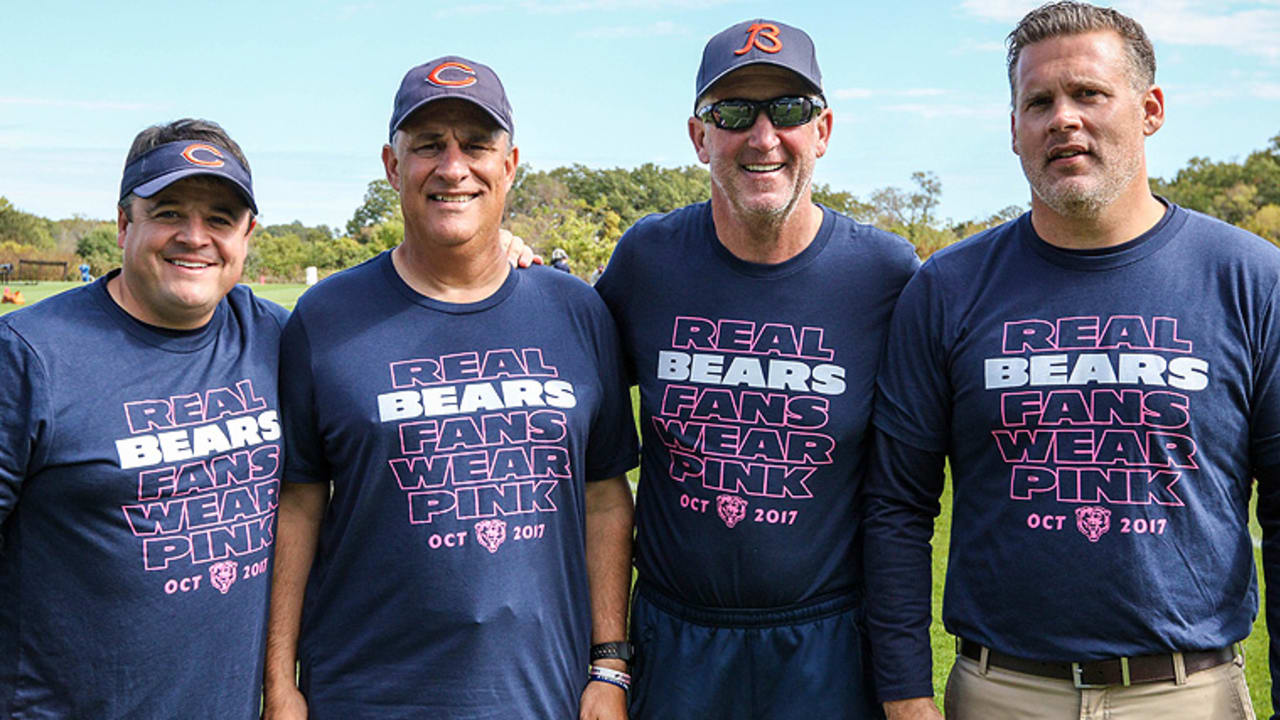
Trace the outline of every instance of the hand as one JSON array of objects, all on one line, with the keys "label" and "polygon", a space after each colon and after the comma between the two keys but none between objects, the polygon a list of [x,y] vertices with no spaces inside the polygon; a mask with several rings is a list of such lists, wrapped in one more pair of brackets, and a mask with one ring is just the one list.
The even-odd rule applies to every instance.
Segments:
[{"label": "hand", "polygon": [[514,265],[521,268],[526,268],[533,264],[543,264],[543,258],[535,253],[519,236],[514,235],[504,228],[499,231],[500,242],[506,253],[508,260]]},{"label": "hand", "polygon": [[922,697],[882,703],[888,720],[941,720],[943,716],[934,703],[932,698]]},{"label": "hand", "polygon": [[264,697],[263,720],[306,720],[308,716],[308,710],[305,698],[297,687],[267,693]]},{"label": "hand", "polygon": [[580,708],[580,720],[627,720],[627,713],[626,694],[622,688],[608,683],[597,681],[590,681],[586,686],[582,694]]}]

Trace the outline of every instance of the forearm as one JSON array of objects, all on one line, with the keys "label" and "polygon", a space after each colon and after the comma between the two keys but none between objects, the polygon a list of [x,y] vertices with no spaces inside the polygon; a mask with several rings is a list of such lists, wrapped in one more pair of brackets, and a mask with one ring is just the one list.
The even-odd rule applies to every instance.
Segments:
[{"label": "forearm", "polygon": [[864,547],[867,617],[878,695],[882,702],[932,697],[932,656],[930,638],[932,580],[931,575],[933,521],[939,511],[938,499],[943,487],[944,454],[914,448],[877,431],[875,451],[865,496]]},{"label": "forearm", "polygon": [[592,644],[626,639],[626,623],[631,574],[631,560],[634,506],[630,489],[624,475],[586,484],[586,559],[592,610]]},{"label": "forearm", "polygon": [[278,510],[264,683],[264,692],[268,697],[275,691],[296,689],[296,666],[302,607],[307,578],[316,552],[321,521],[329,499],[329,483],[286,483],[282,485]]}]

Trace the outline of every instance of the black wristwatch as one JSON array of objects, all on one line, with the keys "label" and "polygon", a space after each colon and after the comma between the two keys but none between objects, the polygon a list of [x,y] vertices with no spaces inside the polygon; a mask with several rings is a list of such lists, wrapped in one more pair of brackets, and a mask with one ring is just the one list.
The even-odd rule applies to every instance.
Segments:
[{"label": "black wristwatch", "polygon": [[605,659],[618,659],[630,664],[634,656],[634,647],[628,642],[608,642],[591,646],[590,651],[590,658],[592,661]]}]

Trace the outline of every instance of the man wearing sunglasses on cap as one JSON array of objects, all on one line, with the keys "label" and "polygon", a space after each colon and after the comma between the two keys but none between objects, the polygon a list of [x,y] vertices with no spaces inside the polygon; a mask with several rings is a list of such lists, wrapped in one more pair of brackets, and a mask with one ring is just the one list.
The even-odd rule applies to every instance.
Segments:
[{"label": "man wearing sunglasses on cap", "polygon": [[641,220],[623,236],[597,287],[619,324],[632,381],[639,385],[643,449],[637,511],[637,583],[630,640],[638,647],[631,715],[640,720],[676,718],[755,719],[879,717],[864,655],[861,615],[857,498],[863,473],[875,373],[893,303],[918,263],[907,242],[818,206],[811,200],[811,176],[831,137],[834,113],[826,106],[812,41],[803,31],[776,21],[752,20],[730,27],[707,42],[698,74],[689,134],[699,159],[711,167],[712,200]]},{"label": "man wearing sunglasses on cap", "polygon": [[137,136],[128,155],[119,194],[118,239],[122,252],[120,270],[0,318],[0,608],[0,716],[54,718],[252,718],[258,717],[269,569],[281,452],[276,404],[277,352],[286,311],[237,285],[257,212],[248,163],[237,144],[215,123],[189,119],[147,128]]},{"label": "man wearing sunglasses on cap", "polygon": [[591,646],[624,641],[633,504],[624,473],[635,464],[637,449],[615,329],[606,307],[588,285],[546,266],[514,272],[500,241],[499,224],[518,161],[511,106],[492,68],[448,55],[409,70],[396,94],[383,160],[388,181],[399,193],[405,221],[405,240],[396,248],[323,281],[301,298],[283,334],[281,396],[289,455],[281,506],[267,661],[266,716],[272,720],[369,718],[623,720],[628,677],[621,659],[598,657]]}]

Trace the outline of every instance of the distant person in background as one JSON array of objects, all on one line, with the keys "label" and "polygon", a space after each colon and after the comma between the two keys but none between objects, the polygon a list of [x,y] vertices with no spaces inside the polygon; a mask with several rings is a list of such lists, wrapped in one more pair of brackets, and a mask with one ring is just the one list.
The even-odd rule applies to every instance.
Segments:
[{"label": "distant person in background", "polygon": [[552,260],[551,267],[566,273],[572,273],[569,260],[566,251],[560,248],[554,248],[552,255]]},{"label": "distant person in background", "polygon": [[214,122],[187,119],[144,129],[128,153],[119,193],[118,241],[122,250],[120,270],[0,318],[0,588],[0,716],[18,718],[257,719],[281,448],[276,404],[277,354],[285,311],[237,284],[257,212],[248,162],[236,143]]},{"label": "distant person in background", "polygon": [[908,285],[895,312],[876,405],[876,461],[868,484],[867,553],[870,622],[877,675],[890,718],[939,718],[932,698],[930,540],[949,458],[954,493],[943,619],[960,647],[946,687],[946,717],[952,720],[1123,718],[1198,720],[1254,717],[1237,644],[1250,633],[1258,605],[1248,513],[1253,478],[1257,478],[1275,698],[1279,692],[1276,638],[1280,620],[1280,318],[1280,249],[1245,231],[1175,205],[1150,193],[1144,141],[1163,127],[1165,105],[1150,41],[1139,23],[1117,11],[1078,2],[1056,2],[1027,13],[1010,35],[1007,71],[1012,95],[1012,144],[1031,188],[1031,213],[935,253]]},{"label": "distant person in background", "polygon": [[588,282],[593,285],[596,283],[603,273],[605,266],[602,264],[598,264],[589,277]]},{"label": "distant person in background", "polygon": [[907,241],[821,207],[811,200],[812,173],[832,137],[833,112],[827,109],[813,43],[801,29],[762,19],[737,24],[713,36],[704,49],[687,128],[697,157],[711,167],[711,201],[640,220],[621,239],[596,287],[617,319],[632,380],[639,385],[643,452],[637,504],[637,579],[631,636],[638,653],[630,716],[636,720],[802,720],[879,717],[861,623],[862,607],[859,495],[866,466],[874,380],[895,299],[918,263]]}]

